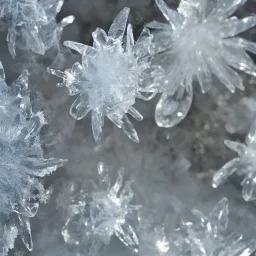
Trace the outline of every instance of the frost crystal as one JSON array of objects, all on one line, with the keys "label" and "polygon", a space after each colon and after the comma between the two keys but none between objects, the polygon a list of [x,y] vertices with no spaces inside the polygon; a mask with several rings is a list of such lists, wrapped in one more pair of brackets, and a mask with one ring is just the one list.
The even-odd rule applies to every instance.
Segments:
[{"label": "frost crystal", "polygon": [[155,37],[155,53],[165,51],[163,58],[167,59],[169,65],[166,71],[167,75],[162,87],[163,94],[157,105],[155,115],[157,124],[162,127],[171,127],[177,124],[185,118],[191,106],[193,95],[193,89],[192,84],[195,77],[198,81],[204,94],[212,87],[212,74],[233,93],[236,89],[244,90],[243,82],[240,76],[234,69],[239,70],[251,75],[256,75],[256,67],[252,60],[245,51],[256,53],[256,44],[236,36],[240,33],[249,29],[256,25],[256,16],[252,16],[239,20],[236,16],[230,17],[236,10],[246,2],[246,0],[221,0],[217,1],[199,0],[181,0],[180,4],[177,11],[171,10],[163,0],[156,0],[157,5],[169,23],[165,24],[155,21],[147,24],[147,27],[156,30]]},{"label": "frost crystal", "polygon": [[82,55],[82,64],[76,62],[72,68],[63,72],[53,70],[49,70],[49,72],[63,79],[63,82],[57,85],[67,87],[68,91],[68,95],[79,95],[71,107],[70,112],[71,116],[78,120],[82,119],[92,110],[92,128],[95,140],[99,140],[104,122],[104,116],[107,117],[127,134],[129,138],[136,142],[139,141],[138,136],[133,126],[126,115],[128,113],[136,119],[140,121],[143,117],[133,106],[137,97],[146,100],[151,99],[155,94],[159,78],[163,75],[163,71],[159,66],[150,67],[150,58],[149,51],[153,38],[148,29],[145,28],[136,43],[134,40],[132,26],[128,24],[126,36],[125,34],[128,16],[129,12],[129,8],[124,8],[115,19],[107,34],[102,29],[98,28],[93,33],[93,47],[87,46],[79,43],[68,41],[64,42],[64,45],[78,52]]},{"label": "frost crystal", "polygon": [[64,0],[42,0],[44,1],[36,0],[0,0],[0,4],[1,8],[0,13],[0,18],[5,22],[8,27],[8,33],[7,38],[8,46],[11,56],[16,57],[16,46],[21,49],[31,51],[39,54],[44,55],[45,51],[58,44],[63,29],[67,24],[72,23],[74,18],[70,16],[64,19],[58,24],[55,22],[56,15],[60,10],[63,4]]},{"label": "frost crystal", "polygon": [[1,63],[0,66],[0,121],[0,150],[1,154],[0,171],[0,220],[0,256],[7,255],[8,250],[13,247],[14,241],[17,235],[20,235],[23,242],[28,249],[32,250],[33,245],[32,243],[29,219],[34,216],[37,212],[40,201],[44,192],[44,188],[39,178],[49,174],[64,164],[64,160],[52,158],[48,159],[44,159],[39,137],[40,131],[45,122],[42,113],[33,113],[31,108],[28,90],[28,72],[24,71],[16,81],[10,87],[6,85],[4,71]]},{"label": "frost crystal", "polygon": [[213,187],[217,187],[226,180],[230,176],[235,173],[239,175],[244,176],[244,178],[241,183],[242,188],[243,186],[242,194],[245,201],[250,201],[256,199],[256,179],[255,181],[256,173],[256,119],[252,125],[248,135],[246,136],[245,144],[238,142],[233,141],[225,140],[225,145],[232,150],[238,154],[238,157],[233,159],[222,167],[213,177]]},{"label": "frost crystal", "polygon": [[63,238],[67,244],[79,247],[86,252],[90,251],[89,255],[97,254],[97,251],[105,244],[109,244],[111,238],[114,234],[128,247],[137,253],[139,246],[138,239],[132,227],[128,224],[127,219],[130,214],[140,208],[140,206],[130,204],[133,198],[133,192],[131,188],[132,181],[128,180],[123,184],[124,169],[122,168],[118,170],[118,176],[115,183],[112,187],[107,170],[102,163],[99,163],[98,170],[100,180],[99,187],[95,186],[91,195],[81,194],[82,191],[72,199],[74,203],[77,207],[78,213],[68,219],[62,231]]},{"label": "frost crystal", "polygon": [[174,243],[177,250],[177,255],[204,256],[222,255],[229,256],[247,256],[251,255],[256,249],[256,242],[254,239],[248,243],[242,242],[242,235],[235,232],[225,236],[224,235],[228,225],[228,216],[229,212],[228,205],[228,200],[224,197],[214,208],[209,217],[205,216],[202,212],[196,209],[192,210],[193,214],[201,221],[199,223],[183,222],[177,232],[175,232]]}]

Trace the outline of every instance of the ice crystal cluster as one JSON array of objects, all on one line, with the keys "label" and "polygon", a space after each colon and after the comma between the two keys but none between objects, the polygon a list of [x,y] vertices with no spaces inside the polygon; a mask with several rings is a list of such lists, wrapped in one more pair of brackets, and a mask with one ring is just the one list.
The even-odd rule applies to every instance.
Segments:
[{"label": "ice crystal cluster", "polygon": [[68,41],[64,42],[64,45],[78,52],[82,55],[82,64],[76,62],[72,68],[64,71],[49,70],[49,72],[62,78],[63,82],[57,85],[67,87],[68,91],[68,95],[78,95],[70,110],[71,116],[78,120],[82,119],[91,111],[91,118],[93,134],[96,141],[100,139],[105,116],[125,132],[129,138],[136,142],[139,142],[139,138],[132,124],[127,117],[127,113],[140,121],[143,117],[133,106],[137,98],[148,100],[154,96],[160,80],[163,75],[163,70],[158,66],[150,66],[150,60],[151,60],[149,51],[153,38],[148,29],[145,28],[136,42],[134,41],[133,30],[130,23],[127,28],[127,21],[129,12],[129,8],[124,8],[115,19],[107,33],[98,27],[92,34],[93,40],[93,47],[74,42]]},{"label": "ice crystal cluster", "polygon": [[125,245],[133,250],[133,251],[138,252],[139,246],[138,239],[132,227],[127,221],[127,219],[132,213],[140,208],[140,206],[131,204],[134,195],[131,187],[132,183],[132,180],[128,180],[124,183],[124,169],[120,168],[118,171],[118,176],[114,184],[112,186],[107,167],[106,169],[101,162],[98,166],[99,182],[98,186],[94,185],[93,193],[89,194],[82,190],[76,195],[72,199],[76,214],[70,218],[68,220],[62,230],[62,234],[65,242],[71,246],[78,247],[77,249],[95,256],[101,248],[110,242],[110,238],[114,235],[118,237]]},{"label": "ice crystal cluster", "polygon": [[0,0],[0,19],[5,22],[8,28],[7,42],[10,54],[14,57],[16,56],[16,46],[22,50],[31,51],[38,54],[44,55],[45,51],[58,44],[63,29],[67,24],[72,23],[74,18],[70,16],[64,19],[58,24],[55,22],[56,15],[60,10],[63,4],[64,0]]},{"label": "ice crystal cluster", "polygon": [[228,225],[228,216],[229,212],[228,205],[228,200],[224,197],[214,208],[208,217],[204,215],[201,211],[195,209],[191,211],[197,217],[199,221],[198,223],[186,222],[182,222],[180,227],[176,230],[174,240],[175,249],[177,249],[177,255],[206,256],[220,255],[231,256],[246,256],[252,255],[256,248],[256,241],[252,240],[248,243],[242,240],[243,236],[236,232],[225,235]]},{"label": "ice crystal cluster", "polygon": [[238,156],[227,163],[214,175],[213,180],[213,187],[218,187],[222,183],[226,181],[229,177],[235,173],[240,176],[243,176],[243,179],[241,183],[242,188],[242,195],[245,201],[251,201],[256,199],[256,119],[251,126],[250,130],[246,138],[245,143],[246,144],[235,141],[225,140],[225,144],[228,148],[232,150],[238,154]]},{"label": "ice crystal cluster", "polygon": [[163,0],[156,0],[157,5],[165,17],[169,24],[166,24],[154,21],[146,25],[155,31],[155,53],[162,52],[161,57],[167,59],[169,63],[166,68],[166,78],[162,85],[162,96],[159,101],[156,108],[155,117],[157,124],[162,127],[171,127],[177,124],[185,118],[191,106],[193,95],[193,81],[196,80],[200,83],[202,93],[208,92],[213,84],[213,77],[215,77],[233,93],[237,89],[244,90],[243,79],[234,69],[256,76],[256,66],[246,51],[256,53],[256,44],[236,36],[256,25],[256,16],[251,16],[241,19],[231,15],[241,6],[247,1],[245,0],[221,0],[217,1],[203,0],[181,0],[180,4],[177,11],[171,10]]},{"label": "ice crystal cluster", "polygon": [[0,64],[0,127],[0,190],[0,256],[7,255],[9,249],[12,248],[16,237],[20,236],[24,244],[30,251],[33,247],[29,219],[36,214],[39,206],[39,202],[44,199],[44,188],[40,179],[54,171],[64,164],[64,160],[54,158],[44,159],[39,136],[41,128],[45,123],[42,112],[34,113],[32,111],[28,89],[28,72],[24,71],[19,77],[11,86],[7,86],[5,80],[5,76],[2,64]]}]

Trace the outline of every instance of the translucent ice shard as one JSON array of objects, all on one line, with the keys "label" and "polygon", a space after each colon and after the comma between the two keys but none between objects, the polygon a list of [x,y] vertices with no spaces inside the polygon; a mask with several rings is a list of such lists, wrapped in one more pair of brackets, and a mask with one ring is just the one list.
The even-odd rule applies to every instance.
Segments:
[{"label": "translucent ice shard", "polygon": [[246,2],[245,0],[221,0],[217,1],[203,0],[181,0],[180,4],[177,11],[171,10],[163,0],[155,0],[157,5],[165,17],[169,24],[165,24],[155,21],[149,23],[145,26],[155,31],[155,42],[153,47],[155,54],[160,53],[159,58],[167,60],[166,77],[162,85],[163,94],[156,108],[155,118],[158,125],[164,127],[172,127],[185,118],[191,106],[192,96],[192,86],[193,80],[197,80],[201,87],[202,93],[207,93],[210,89],[212,85],[212,75],[216,76],[220,82],[226,86],[228,90],[233,93],[237,89],[244,90],[243,81],[241,77],[235,69],[239,70],[251,75],[256,76],[256,66],[253,61],[245,51],[256,53],[256,44],[236,36],[241,33],[255,26],[256,24],[256,16],[251,16],[240,20],[235,17],[230,17],[238,8]]},{"label": "translucent ice shard", "polygon": [[126,218],[141,207],[137,205],[130,205],[134,195],[131,187],[132,181],[130,180],[123,182],[124,177],[124,169],[122,168],[118,170],[118,176],[114,185],[111,185],[110,177],[109,176],[108,171],[100,162],[98,166],[99,182],[99,186],[93,185],[94,190],[90,195],[86,194],[83,190],[72,199],[73,204],[77,205],[78,213],[69,218],[62,230],[62,235],[65,241],[68,245],[73,246],[80,252],[89,252],[89,255],[95,255],[102,247],[110,242],[110,238],[115,234],[120,240],[120,241],[135,252],[138,252],[139,246],[138,239],[132,227],[127,221]]},{"label": "translucent ice shard", "polygon": [[251,201],[256,199],[256,119],[253,123],[244,143],[226,140],[225,142],[226,146],[238,154],[238,157],[233,159],[226,164],[214,175],[213,180],[213,187],[217,187],[228,179],[228,177],[235,173],[244,177],[241,183],[242,188],[242,195],[245,201]]},{"label": "translucent ice shard", "polygon": [[50,174],[65,163],[65,160],[58,159],[54,158],[44,159],[43,152],[39,137],[41,128],[46,123],[42,113],[33,113],[30,103],[28,88],[28,72],[24,71],[20,76],[17,81],[10,86],[6,85],[4,71],[1,62],[0,65],[0,139],[0,213],[1,218],[0,223],[0,256],[7,255],[8,250],[13,247],[14,240],[18,234],[29,251],[33,249],[29,219],[36,215],[40,201],[44,192],[44,188],[40,178]]},{"label": "translucent ice shard", "polygon": [[246,255],[248,256],[253,255],[256,249],[256,241],[254,240],[250,241],[249,243],[242,240],[242,235],[236,232],[226,235],[225,234],[228,224],[228,216],[229,212],[227,199],[223,198],[214,208],[208,217],[204,215],[201,211],[195,209],[191,211],[198,218],[199,222],[194,223],[190,222],[182,222],[180,226],[173,235],[175,248],[176,255],[206,256],[220,255],[219,256],[229,255],[230,256],[242,256]]},{"label": "translucent ice shard", "polygon": [[64,19],[58,24],[55,22],[56,15],[60,10],[63,4],[64,0],[46,0],[42,1],[38,0],[0,0],[1,11],[0,12],[0,19],[7,24],[8,30],[7,40],[10,53],[14,58],[16,55],[16,46],[21,49],[31,51],[42,55],[50,48],[58,45],[63,28],[68,24],[73,22],[74,17],[70,16]]},{"label": "translucent ice shard", "polygon": [[127,113],[140,121],[143,117],[133,106],[137,97],[149,101],[158,89],[159,80],[163,75],[163,70],[159,67],[150,65],[150,56],[149,51],[153,38],[148,29],[145,28],[135,43],[132,26],[129,24],[126,30],[128,16],[129,12],[129,8],[124,8],[118,15],[109,29],[108,34],[98,27],[93,34],[93,47],[74,42],[68,41],[64,42],[64,45],[78,52],[82,55],[82,64],[76,62],[72,68],[63,72],[50,69],[49,72],[63,79],[63,82],[57,85],[67,87],[69,95],[78,95],[70,110],[71,116],[78,120],[83,119],[91,110],[93,135],[96,141],[100,139],[105,116],[125,132],[129,138],[136,142],[140,141],[132,124],[127,117]]}]

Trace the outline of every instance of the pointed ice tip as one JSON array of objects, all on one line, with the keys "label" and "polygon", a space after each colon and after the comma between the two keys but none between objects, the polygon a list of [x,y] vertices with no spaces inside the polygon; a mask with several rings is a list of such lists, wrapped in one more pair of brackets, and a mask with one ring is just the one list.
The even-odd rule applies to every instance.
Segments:
[{"label": "pointed ice tip", "polygon": [[94,137],[95,143],[99,144],[101,141],[101,132],[95,131],[93,131],[93,135]]},{"label": "pointed ice tip", "polygon": [[61,20],[60,25],[62,28],[63,28],[69,24],[73,23],[73,22],[75,19],[75,17],[71,15],[72,16],[65,17],[65,18]]},{"label": "pointed ice tip", "polygon": [[110,36],[114,38],[114,39],[118,39],[119,38],[123,39],[123,38],[127,24],[129,12],[130,12],[130,8],[126,7],[117,15],[117,16],[113,22],[108,32],[108,36]]},{"label": "pointed ice tip", "polygon": [[88,47],[88,46],[81,43],[76,42],[72,41],[64,41],[63,44],[65,46],[75,51],[76,51],[82,55],[84,55]]},{"label": "pointed ice tip", "polygon": [[219,201],[217,205],[219,205],[220,207],[220,205],[224,207],[228,205],[228,199],[225,197],[223,198]]}]

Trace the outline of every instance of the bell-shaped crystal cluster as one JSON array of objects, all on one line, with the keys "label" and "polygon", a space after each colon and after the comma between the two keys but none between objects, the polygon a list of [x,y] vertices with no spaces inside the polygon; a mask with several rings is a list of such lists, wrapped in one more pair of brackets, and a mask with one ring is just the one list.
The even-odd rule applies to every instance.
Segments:
[{"label": "bell-shaped crystal cluster", "polygon": [[79,95],[71,107],[70,112],[71,116],[78,120],[83,119],[91,110],[93,135],[97,142],[100,138],[105,116],[107,117],[127,134],[129,138],[136,142],[140,141],[139,140],[137,133],[128,118],[127,113],[140,121],[143,117],[133,106],[137,97],[148,101],[154,96],[164,72],[162,68],[150,65],[150,49],[153,37],[147,28],[144,29],[136,42],[134,40],[132,26],[129,24],[126,31],[129,8],[124,8],[115,19],[107,34],[102,29],[98,28],[93,33],[93,47],[74,42],[68,41],[64,42],[64,45],[78,52],[82,55],[82,64],[76,62],[72,68],[62,72],[49,69],[49,72],[63,79],[63,82],[57,85],[67,87],[68,91],[68,95]]},{"label": "bell-shaped crystal cluster", "polygon": [[167,60],[166,78],[162,85],[162,96],[156,107],[155,118],[158,125],[162,127],[170,127],[174,126],[184,119],[191,107],[193,95],[192,80],[197,80],[200,84],[202,93],[206,93],[212,86],[213,75],[233,93],[235,89],[244,90],[243,81],[241,77],[234,69],[256,76],[256,66],[246,51],[256,53],[256,44],[236,36],[256,25],[256,16],[252,16],[241,19],[241,20],[234,16],[230,17],[236,10],[246,2],[246,0],[221,0],[217,1],[203,0],[181,0],[180,4],[177,11],[171,10],[163,0],[155,0],[157,5],[165,17],[169,24],[165,24],[155,21],[145,25],[155,31],[155,53],[165,52],[159,57]]},{"label": "bell-shaped crystal cluster", "polygon": [[7,86],[5,80],[5,76],[2,64],[0,64],[0,160],[0,220],[0,256],[7,255],[8,250],[12,248],[16,237],[19,234],[24,244],[30,251],[33,247],[29,219],[36,214],[39,206],[39,202],[43,200],[44,189],[41,178],[51,173],[67,161],[54,158],[44,159],[43,152],[39,137],[41,128],[46,123],[42,113],[33,113],[30,103],[30,99],[28,91],[28,72],[24,71],[19,77],[11,86]]},{"label": "bell-shaped crystal cluster", "polygon": [[214,175],[213,180],[213,187],[218,187],[222,183],[226,181],[231,175],[235,173],[240,176],[243,176],[243,179],[241,183],[242,188],[242,195],[245,201],[251,201],[256,199],[256,119],[251,126],[250,130],[247,136],[244,144],[239,142],[226,140],[225,143],[226,146],[238,154],[238,156],[227,163]]},{"label": "bell-shaped crystal cluster", "polygon": [[132,227],[127,221],[128,216],[132,217],[132,213],[140,208],[140,206],[131,204],[134,194],[131,187],[132,180],[123,181],[124,177],[124,169],[120,168],[118,171],[118,176],[114,185],[111,185],[110,176],[109,178],[108,170],[100,162],[98,166],[99,182],[99,186],[93,185],[93,192],[90,194],[82,190],[72,198],[73,205],[72,207],[76,206],[76,210],[72,211],[76,214],[69,218],[62,230],[62,235],[66,243],[72,247],[72,253],[77,249],[80,253],[83,252],[89,253],[89,255],[95,255],[104,245],[109,244],[111,237],[115,235],[128,247],[132,249],[134,252],[138,252],[139,246],[138,239]]},{"label": "bell-shaped crystal cluster", "polygon": [[254,240],[250,241],[249,243],[242,240],[243,236],[236,232],[225,235],[226,229],[227,231],[229,210],[228,207],[228,200],[224,197],[214,208],[208,217],[204,215],[201,211],[195,209],[191,212],[198,218],[199,222],[195,223],[189,222],[182,222],[180,227],[175,231],[173,239],[175,247],[174,245],[173,249],[177,252],[173,255],[207,256],[220,255],[231,256],[250,256],[255,252],[256,248],[256,241]]},{"label": "bell-shaped crystal cluster", "polygon": [[1,22],[4,22],[8,29],[7,41],[10,54],[14,57],[16,56],[16,46],[23,50],[28,50],[38,54],[44,55],[46,50],[47,50],[54,46],[58,45],[63,28],[68,24],[73,22],[74,18],[70,16],[64,19],[58,24],[56,22],[56,15],[60,10],[63,4],[64,0],[0,0],[0,7],[1,5],[0,16]]}]

